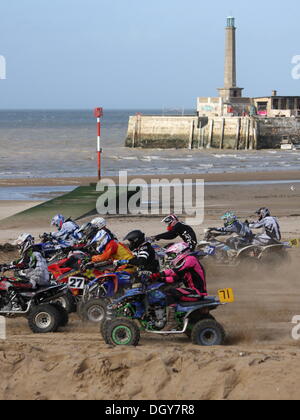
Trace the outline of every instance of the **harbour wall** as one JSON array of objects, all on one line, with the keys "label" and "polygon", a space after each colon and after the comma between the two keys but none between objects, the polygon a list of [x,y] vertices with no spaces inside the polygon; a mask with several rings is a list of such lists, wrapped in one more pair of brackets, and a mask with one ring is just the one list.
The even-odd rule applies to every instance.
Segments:
[{"label": "harbour wall", "polygon": [[163,149],[174,148],[202,149],[205,148],[243,150],[248,150],[272,148],[279,148],[283,136],[299,137],[300,129],[300,118],[272,118],[250,117],[216,117],[212,118],[193,116],[150,116],[136,115],[129,118],[128,131],[126,141],[126,146],[133,148],[159,148]]}]

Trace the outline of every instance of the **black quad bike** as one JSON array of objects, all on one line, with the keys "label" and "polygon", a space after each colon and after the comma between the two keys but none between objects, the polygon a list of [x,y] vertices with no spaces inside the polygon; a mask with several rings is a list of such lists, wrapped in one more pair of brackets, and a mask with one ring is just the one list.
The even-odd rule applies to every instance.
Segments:
[{"label": "black quad bike", "polygon": [[23,317],[27,318],[29,326],[33,333],[55,333],[59,328],[67,325],[69,320],[67,311],[59,304],[54,302],[68,292],[67,285],[52,286],[43,288],[33,289],[25,278],[13,278],[5,276],[4,273],[12,268],[5,266],[0,266],[0,316],[11,318]]}]

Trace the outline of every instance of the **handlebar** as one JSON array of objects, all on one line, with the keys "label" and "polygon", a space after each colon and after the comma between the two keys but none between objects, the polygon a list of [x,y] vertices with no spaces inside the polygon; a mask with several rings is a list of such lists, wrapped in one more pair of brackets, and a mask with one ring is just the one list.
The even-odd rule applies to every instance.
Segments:
[{"label": "handlebar", "polygon": [[226,233],[217,231],[217,229],[215,228],[210,228],[205,232],[205,236],[209,236],[210,235],[216,237],[222,236],[226,236]]},{"label": "handlebar", "polygon": [[114,265],[112,261],[108,261],[104,262],[96,263],[90,262],[83,264],[85,263],[83,263],[80,268],[83,272],[84,271],[89,268],[94,269],[103,269],[105,268],[106,270],[115,268],[114,267]]}]

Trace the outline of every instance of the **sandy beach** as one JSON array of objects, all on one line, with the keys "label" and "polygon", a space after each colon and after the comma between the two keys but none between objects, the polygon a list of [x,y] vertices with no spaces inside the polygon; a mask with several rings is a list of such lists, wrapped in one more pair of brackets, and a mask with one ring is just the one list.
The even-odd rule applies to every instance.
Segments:
[{"label": "sandy beach", "polygon": [[[214,315],[225,327],[227,334],[226,346],[218,348],[200,348],[193,346],[186,337],[169,337],[159,338],[144,334],[138,348],[111,348],[103,343],[98,326],[82,324],[74,314],[69,325],[59,334],[35,337],[29,330],[25,320],[8,320],[8,339],[0,344],[1,381],[0,399],[109,399],[113,400],[128,399],[197,399],[245,400],[262,399],[300,399],[300,343],[291,338],[293,316],[300,314],[299,291],[299,248],[291,251],[291,263],[274,274],[263,270],[254,275],[228,269],[217,270],[208,267],[207,277],[209,292],[213,295],[222,287],[233,287],[237,301],[218,310]],[[221,224],[220,217],[226,210],[233,209],[243,218],[254,218],[254,212],[259,206],[267,205],[279,219],[285,240],[300,237],[300,185],[280,184],[272,185],[249,185],[207,186],[205,190],[205,223],[195,229],[201,240],[204,228]],[[122,238],[130,230],[141,227],[149,236],[165,230],[160,217],[132,217],[128,218],[108,217],[109,226]],[[244,178],[239,175],[209,176],[210,181],[286,180],[300,180],[300,173],[248,174]],[[11,242],[23,229],[28,230],[30,226],[19,226],[14,229],[0,229],[0,243]],[[30,228],[34,236],[49,230],[49,224],[37,222]],[[26,203],[3,203],[2,211],[17,212]],[[53,180],[48,183],[64,182],[68,185],[76,185],[84,180]],[[0,252],[0,262],[13,260],[13,255]],[[26,181],[10,180],[17,185]],[[44,185],[45,180],[33,180],[34,184],[40,181]],[[96,180],[84,179],[88,183]]]}]

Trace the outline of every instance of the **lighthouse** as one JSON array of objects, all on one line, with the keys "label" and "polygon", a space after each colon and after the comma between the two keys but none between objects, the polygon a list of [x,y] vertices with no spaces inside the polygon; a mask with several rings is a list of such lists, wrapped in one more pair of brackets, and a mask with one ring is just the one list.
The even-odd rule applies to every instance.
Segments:
[{"label": "lighthouse", "polygon": [[241,98],[242,94],[243,88],[237,87],[237,81],[236,58],[236,33],[235,18],[231,16],[227,18],[227,24],[225,30],[226,39],[225,46],[225,61],[224,82],[224,86],[225,87],[218,89],[220,97],[225,101],[229,101],[234,98]]}]

